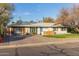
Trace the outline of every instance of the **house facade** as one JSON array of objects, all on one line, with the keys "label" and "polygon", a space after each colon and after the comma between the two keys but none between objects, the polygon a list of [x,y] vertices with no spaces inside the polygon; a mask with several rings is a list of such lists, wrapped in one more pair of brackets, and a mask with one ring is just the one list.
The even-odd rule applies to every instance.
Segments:
[{"label": "house facade", "polygon": [[55,25],[57,24],[51,23],[32,23],[34,24],[21,25],[11,25],[9,26],[9,30],[23,35],[26,34],[34,34],[43,35],[47,35],[60,34],[67,34],[67,27],[63,26],[59,24]]}]

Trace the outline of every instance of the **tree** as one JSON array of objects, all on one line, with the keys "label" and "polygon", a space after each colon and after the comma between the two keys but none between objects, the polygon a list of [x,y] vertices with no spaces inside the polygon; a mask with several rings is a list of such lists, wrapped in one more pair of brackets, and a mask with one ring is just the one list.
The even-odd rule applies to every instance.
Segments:
[{"label": "tree", "polygon": [[79,6],[72,6],[74,7],[69,10],[65,9],[60,10],[64,12],[60,12],[59,18],[56,20],[56,23],[60,23],[65,26],[68,26],[71,32],[78,33],[79,33]]},{"label": "tree", "polygon": [[73,28],[74,31],[78,33],[79,33],[79,6],[75,6],[75,4],[72,9],[72,12],[70,14],[70,20],[68,21],[68,25],[72,28]]},{"label": "tree", "polygon": [[45,17],[44,19],[43,17],[43,22],[46,23],[53,23],[54,21],[54,19],[50,17]]},{"label": "tree", "polygon": [[11,18],[11,14],[14,9],[13,4],[5,3],[0,3],[0,34],[3,34],[5,24],[6,26],[7,24]]},{"label": "tree", "polygon": [[69,11],[66,9],[62,8],[60,12],[60,14],[55,22],[57,24],[62,23],[60,24],[66,25],[67,18],[69,17]]},{"label": "tree", "polygon": [[32,20],[27,23],[36,23],[36,22]]},{"label": "tree", "polygon": [[19,25],[23,23],[23,21],[22,20],[18,20],[15,24]]}]

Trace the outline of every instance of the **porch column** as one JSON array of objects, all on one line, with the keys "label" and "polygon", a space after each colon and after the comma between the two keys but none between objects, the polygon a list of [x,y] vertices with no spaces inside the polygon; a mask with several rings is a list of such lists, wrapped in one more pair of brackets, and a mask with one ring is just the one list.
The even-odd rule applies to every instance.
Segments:
[{"label": "porch column", "polygon": [[9,34],[12,35],[12,28],[9,28],[10,32]]},{"label": "porch column", "polygon": [[37,34],[38,34],[42,33],[40,32],[40,28],[37,28]]},{"label": "porch column", "polygon": [[28,29],[28,33],[30,33],[30,28],[31,30],[30,26]]}]

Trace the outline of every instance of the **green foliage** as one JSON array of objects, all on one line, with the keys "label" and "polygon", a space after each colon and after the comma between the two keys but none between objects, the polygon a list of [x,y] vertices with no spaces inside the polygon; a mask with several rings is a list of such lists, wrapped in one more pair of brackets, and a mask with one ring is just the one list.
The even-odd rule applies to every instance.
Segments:
[{"label": "green foliage", "polygon": [[53,23],[54,21],[54,19],[50,17],[45,17],[44,19],[43,17],[43,22],[48,23]]},{"label": "green foliage", "polygon": [[11,17],[11,14],[14,9],[14,8],[13,4],[5,3],[0,3],[0,34],[3,34],[4,30],[4,28],[7,24],[9,21]]},{"label": "green foliage", "polygon": [[4,3],[0,3],[0,25],[3,24],[7,23],[11,17],[11,13],[14,9],[13,4]]},{"label": "green foliage", "polygon": [[46,36],[44,37],[56,38],[79,38],[79,34],[55,34],[57,35],[52,35]]}]

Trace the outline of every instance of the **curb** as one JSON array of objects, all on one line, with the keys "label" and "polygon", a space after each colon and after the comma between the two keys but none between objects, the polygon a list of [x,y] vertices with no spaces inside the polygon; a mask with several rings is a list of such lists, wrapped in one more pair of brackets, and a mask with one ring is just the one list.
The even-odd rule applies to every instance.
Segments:
[{"label": "curb", "polygon": [[14,48],[27,47],[34,47],[43,45],[54,44],[60,44],[73,43],[78,43],[78,41],[66,41],[62,42],[47,42],[37,43],[25,44],[20,44],[8,45],[0,46],[0,49],[3,49]]}]

